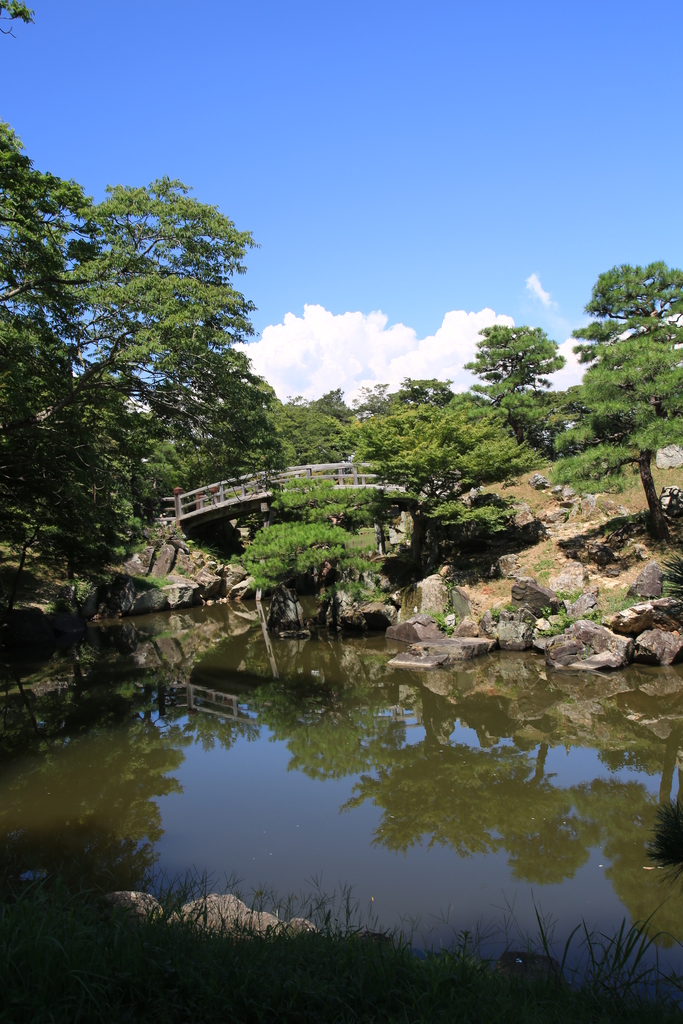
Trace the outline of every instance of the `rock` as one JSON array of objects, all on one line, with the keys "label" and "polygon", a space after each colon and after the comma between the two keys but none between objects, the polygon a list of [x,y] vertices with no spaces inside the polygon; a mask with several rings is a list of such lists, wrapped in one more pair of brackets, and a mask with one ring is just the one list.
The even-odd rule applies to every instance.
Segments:
[{"label": "rock", "polygon": [[552,613],[557,613],[559,606],[559,599],[556,593],[548,588],[543,586],[531,577],[521,577],[516,580],[512,588],[512,601],[520,605],[526,605],[534,611],[537,617],[543,614],[545,608],[550,608]]},{"label": "rock", "polygon": [[471,615],[472,611],[470,598],[467,591],[463,587],[457,586],[451,590],[450,597],[451,606],[460,620]]},{"label": "rock", "polygon": [[202,600],[205,601],[218,595],[221,585],[221,577],[212,572],[208,567],[203,567],[196,574],[194,578],[199,588],[199,595]]},{"label": "rock", "polygon": [[98,617],[103,618],[118,617],[129,614],[136,598],[136,593],[133,580],[127,575],[120,574],[114,577],[110,582],[102,587],[98,594],[99,602],[97,612]]},{"label": "rock", "polygon": [[534,624],[536,629],[540,631],[548,631],[551,629],[551,625],[549,621],[545,618],[538,618]]},{"label": "rock", "polygon": [[248,576],[246,579],[232,587],[227,596],[231,600],[247,600],[253,598],[256,592],[255,581],[252,576]]},{"label": "rock", "polygon": [[529,505],[525,503],[521,503],[516,506],[514,520],[513,520],[515,528],[522,530],[535,522],[535,517]]},{"label": "rock", "polygon": [[563,501],[569,501],[576,497],[576,493],[573,488],[566,486],[562,488],[561,497]]},{"label": "rock", "polygon": [[663,488],[660,498],[660,503],[663,513],[672,517],[678,517],[683,516],[683,490],[677,487],[670,486]]},{"label": "rock", "polygon": [[494,618],[490,610],[486,610],[479,622],[479,635],[491,639],[498,639],[498,623]]},{"label": "rock", "polygon": [[275,632],[284,631],[296,631],[304,629],[303,610],[298,600],[296,592],[280,584],[273,592],[270,602],[267,625],[268,630]]},{"label": "rock", "polygon": [[544,510],[540,516],[541,521],[552,526],[564,523],[566,516],[566,512],[561,509],[551,509],[549,510]]},{"label": "rock", "polygon": [[500,557],[497,564],[501,576],[505,578],[514,576],[519,564],[519,557],[515,554],[507,554]]},{"label": "rock", "polygon": [[571,619],[579,619],[597,608],[597,588],[590,588],[572,603],[565,601],[564,603],[567,615]]},{"label": "rock", "polygon": [[545,653],[547,643],[550,638],[542,635],[538,628],[535,628],[533,632],[532,645],[532,649],[540,653]]},{"label": "rock", "polygon": [[535,614],[527,615],[525,608],[513,613],[501,610],[498,626],[498,641],[502,650],[508,650],[519,651],[529,649],[532,645],[535,621],[537,617]]},{"label": "rock", "polygon": [[440,574],[433,574],[417,583],[417,604],[419,611],[442,613],[447,610],[449,602],[448,590]]},{"label": "rock", "polygon": [[138,553],[135,553],[127,558],[122,565],[123,572],[132,576],[145,576],[147,573],[147,569],[144,565]]},{"label": "rock", "polygon": [[365,620],[366,627],[371,630],[385,630],[389,627],[395,625],[398,616],[396,608],[391,604],[380,602],[369,602],[360,605],[359,609]]},{"label": "rock", "polygon": [[610,629],[619,634],[637,636],[646,631],[657,627],[668,632],[674,632],[683,629],[683,603],[673,598],[661,598],[632,606],[611,616],[606,623]]},{"label": "rock", "polygon": [[184,539],[176,535],[177,536],[172,536],[168,539],[168,543],[177,549],[178,552],[182,552],[187,555],[189,555],[189,549]]},{"label": "rock", "polygon": [[607,566],[604,570],[604,575],[608,577],[614,578],[620,576],[620,570],[618,566],[613,565]]},{"label": "rock", "polygon": [[630,511],[627,507],[622,504],[618,505],[616,510],[619,515],[624,516],[630,516]]},{"label": "rock", "polygon": [[418,642],[443,638],[443,634],[432,617],[422,614],[416,614],[406,621],[392,626],[387,629],[385,635],[387,639],[392,639],[411,644]]},{"label": "rock", "polygon": [[683,446],[672,444],[656,451],[656,465],[658,469],[669,469],[683,467]]},{"label": "rock", "polygon": [[244,581],[249,575],[246,569],[237,564],[230,564],[223,567],[223,571],[217,575],[221,575],[221,583],[219,589],[220,596],[224,597],[228,595],[233,587]]},{"label": "rock", "polygon": [[663,581],[663,570],[656,561],[652,561],[643,569],[629,589],[627,594],[649,598],[660,598],[662,595]]},{"label": "rock", "polygon": [[559,574],[549,580],[549,586],[553,591],[558,592],[575,593],[583,589],[585,577],[585,570],[583,565],[578,561],[569,560],[563,565]]},{"label": "rock", "polygon": [[86,635],[87,631],[87,626],[85,620],[81,617],[77,615],[66,613],[58,613],[48,617],[53,632],[58,639],[71,644]]},{"label": "rock", "polygon": [[582,511],[588,515],[592,514],[597,508],[597,497],[593,494],[585,494],[581,496],[582,507]]},{"label": "rock", "polygon": [[550,488],[551,484],[547,478],[541,474],[537,472],[530,477],[528,483],[534,490]]},{"label": "rock", "polygon": [[471,617],[467,616],[461,620],[454,631],[453,636],[460,638],[466,638],[479,637],[479,630],[478,625]]},{"label": "rock", "polygon": [[82,596],[78,604],[78,612],[80,617],[86,620],[90,620],[97,614],[98,604],[98,598],[99,588],[93,584],[87,593]]},{"label": "rock", "polygon": [[103,897],[111,907],[122,911],[136,918],[149,919],[163,914],[161,906],[153,896],[147,893],[136,891],[117,891],[108,893]]},{"label": "rock", "polygon": [[444,617],[444,623],[446,627],[455,627],[457,623],[457,617],[455,613],[451,613]]},{"label": "rock", "polygon": [[410,645],[408,649],[395,657],[388,663],[390,667],[420,670],[451,667],[461,662],[492,652],[497,646],[497,641],[484,638],[442,638],[438,641],[426,641]]},{"label": "rock", "polygon": [[143,615],[162,611],[169,607],[168,596],[165,592],[165,588],[162,589],[152,588],[137,595],[129,614],[132,615]]},{"label": "rock", "polygon": [[154,577],[159,577],[166,576],[172,569],[176,558],[177,550],[172,544],[165,544],[159,549],[150,573]]},{"label": "rock", "polygon": [[603,567],[615,561],[615,556],[611,549],[606,545],[599,542],[592,542],[587,545],[587,551],[592,560],[594,560],[599,567]]},{"label": "rock", "polygon": [[174,571],[192,575],[196,570],[196,566],[190,555],[181,550],[178,550],[174,566]]},{"label": "rock", "polygon": [[334,594],[328,606],[326,616],[326,622],[328,629],[334,629],[339,630],[343,628],[355,631],[363,631],[367,628],[365,619],[357,604],[349,592],[337,590]]},{"label": "rock", "polygon": [[155,647],[151,641],[140,643],[132,654],[132,658],[135,664],[139,668],[153,670],[160,667],[161,663]]},{"label": "rock", "polygon": [[243,902],[233,895],[220,895],[212,894],[203,898],[184,905],[180,911],[178,917],[204,931],[218,933],[229,931],[244,932],[254,934],[265,934],[270,930],[279,930],[280,921],[271,913],[251,911]]},{"label": "rock", "polygon": [[647,548],[641,543],[636,543],[633,549],[635,556],[641,561],[646,561],[650,557]]},{"label": "rock", "polygon": [[172,610],[176,610],[190,607],[201,600],[199,597],[199,586],[193,581],[182,581],[174,582],[162,588],[168,603],[168,607]]},{"label": "rock", "polygon": [[680,662],[683,658],[683,636],[657,628],[646,631],[639,635],[635,642],[635,648],[634,661],[638,663],[657,665],[668,665]]},{"label": "rock", "polygon": [[0,643],[4,649],[14,655],[25,655],[33,660],[40,661],[48,659],[56,649],[55,636],[49,620],[42,610],[34,608],[14,609],[0,627]]},{"label": "rock", "polygon": [[554,669],[569,669],[590,670],[613,669],[626,667],[633,658],[634,647],[633,642],[615,634],[603,626],[588,620],[579,620],[567,629],[564,634],[550,638],[545,646],[546,664]]}]

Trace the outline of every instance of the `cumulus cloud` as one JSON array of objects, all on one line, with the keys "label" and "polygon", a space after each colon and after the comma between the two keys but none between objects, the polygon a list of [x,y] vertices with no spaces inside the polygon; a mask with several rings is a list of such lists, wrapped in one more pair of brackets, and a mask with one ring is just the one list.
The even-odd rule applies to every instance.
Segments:
[{"label": "cumulus cloud", "polygon": [[266,327],[258,341],[241,346],[251,359],[255,370],[269,382],[282,400],[299,394],[310,401],[333,389],[342,388],[348,401],[353,400],[363,386],[385,383],[395,391],[405,377],[451,379],[455,391],[466,391],[476,379],[462,367],[473,358],[480,329],[495,324],[514,326],[514,319],[487,308],[477,312],[454,310],[446,313],[436,334],[419,339],[414,329],[400,323],[388,326],[388,317],[379,311],[368,314],[351,312],[335,315],[320,305],[305,305],[302,318],[287,312],[282,323]]},{"label": "cumulus cloud", "polygon": [[576,339],[570,337],[558,346],[558,352],[565,357],[566,363],[564,368],[549,377],[551,384],[553,390],[565,390],[574,385],[581,383],[585,367],[580,364],[578,358],[573,352],[573,348],[577,343]]},{"label": "cumulus cloud", "polygon": [[540,280],[536,273],[532,273],[526,280],[526,287],[529,292],[542,303],[545,307],[549,307],[553,304],[550,293],[544,290]]}]

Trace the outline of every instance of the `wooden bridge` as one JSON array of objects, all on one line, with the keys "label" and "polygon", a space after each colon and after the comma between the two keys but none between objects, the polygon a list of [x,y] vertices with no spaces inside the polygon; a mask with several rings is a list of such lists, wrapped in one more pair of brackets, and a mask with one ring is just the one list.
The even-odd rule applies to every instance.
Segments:
[{"label": "wooden bridge", "polygon": [[364,463],[326,463],[291,467],[271,475],[263,473],[219,481],[186,492],[176,487],[173,498],[164,498],[165,502],[172,504],[175,521],[186,530],[223,519],[233,519],[255,512],[264,513],[266,525],[270,523],[273,494],[295,479],[313,479],[317,481],[331,481],[338,488],[370,488],[403,492],[403,487],[382,482]]}]

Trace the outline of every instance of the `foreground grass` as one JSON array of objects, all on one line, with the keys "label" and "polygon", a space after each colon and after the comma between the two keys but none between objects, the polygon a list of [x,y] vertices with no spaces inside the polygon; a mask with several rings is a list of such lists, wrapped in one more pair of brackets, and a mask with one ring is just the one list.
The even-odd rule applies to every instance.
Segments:
[{"label": "foreground grass", "polygon": [[648,999],[641,994],[642,984],[630,984],[620,967],[598,970],[577,986],[558,980],[528,982],[498,975],[465,944],[451,952],[417,958],[409,947],[398,942],[378,942],[358,934],[325,933],[249,938],[207,933],[185,925],[146,920],[134,923],[122,913],[109,914],[97,899],[70,895],[63,889],[34,886],[17,897],[8,897],[0,909],[0,1022],[66,1022],[99,1021],[208,1022],[229,1021],[260,1022],[355,1021],[572,1022],[577,1021],[664,1022],[682,1019],[665,988],[651,985]]}]

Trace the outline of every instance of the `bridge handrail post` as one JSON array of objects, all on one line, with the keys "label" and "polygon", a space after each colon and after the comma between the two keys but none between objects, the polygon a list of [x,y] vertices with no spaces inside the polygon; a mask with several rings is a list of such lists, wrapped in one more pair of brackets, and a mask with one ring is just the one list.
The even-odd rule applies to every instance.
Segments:
[{"label": "bridge handrail post", "polygon": [[183,488],[179,487],[175,487],[173,492],[175,501],[175,515],[176,521],[179,525],[182,511],[181,502],[181,496],[183,492]]},{"label": "bridge handrail post", "polygon": [[353,479],[353,483],[354,485],[358,485],[358,474],[357,467],[353,464],[352,471]]}]

